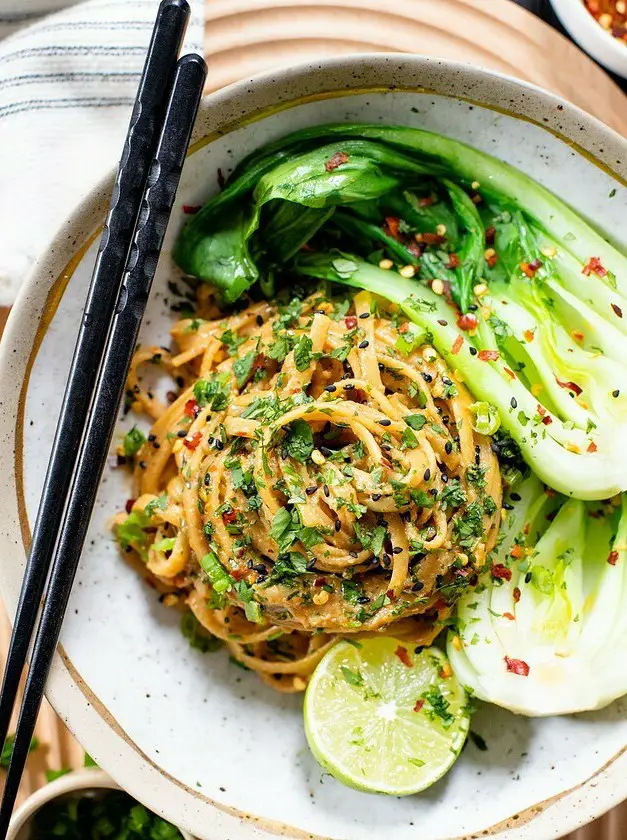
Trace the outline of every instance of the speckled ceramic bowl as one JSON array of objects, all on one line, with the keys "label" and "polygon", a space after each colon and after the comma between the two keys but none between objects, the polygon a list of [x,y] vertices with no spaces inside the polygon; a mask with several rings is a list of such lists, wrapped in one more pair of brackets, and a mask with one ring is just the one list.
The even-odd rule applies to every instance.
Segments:
[{"label": "speckled ceramic bowl", "polygon": [[[7,840],[30,840],[31,834],[30,828],[34,817],[41,808],[59,798],[97,794],[101,791],[120,789],[118,785],[103,771],[98,768],[83,768],[69,773],[33,792],[14,814],[7,835]],[[191,835],[181,830],[183,840],[194,840]]]},{"label": "speckled ceramic bowl", "polygon": [[[49,700],[92,756],[124,787],[158,812],[206,840],[263,840],[278,834],[291,838],[434,840],[496,836],[510,840],[549,840],[590,820],[627,796],[627,702],[622,701],[599,713],[543,720],[521,719],[494,707],[480,707],[471,725],[488,743],[484,753],[470,743],[450,774],[424,794],[400,800],[369,795],[346,789],[320,770],[305,745],[299,696],[279,696],[253,676],[233,667],[223,653],[205,654],[191,650],[177,629],[178,617],[160,606],[155,596],[121,560],[110,536],[108,521],[129,495],[127,477],[107,469],[48,687]],[[626,141],[577,109],[536,88],[466,66],[416,57],[375,55],[335,60],[260,77],[216,93],[203,104],[143,329],[142,342],[163,342],[171,322],[167,281],[176,274],[169,253],[183,219],[182,204],[196,205],[218,189],[217,170],[226,174],[241,157],[259,145],[302,126],[340,120],[406,124],[439,131],[475,145],[526,170],[627,246]],[[9,610],[16,604],[27,545],[76,332],[111,186],[111,180],[97,188],[68,220],[26,284],[5,333],[1,351],[0,466],[5,488],[0,497],[0,530],[3,542],[0,582]]]}]

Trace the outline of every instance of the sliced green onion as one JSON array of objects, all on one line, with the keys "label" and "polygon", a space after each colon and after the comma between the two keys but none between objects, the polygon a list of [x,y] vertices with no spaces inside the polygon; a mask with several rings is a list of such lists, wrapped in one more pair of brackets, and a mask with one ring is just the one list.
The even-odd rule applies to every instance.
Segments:
[{"label": "sliced green onion", "polygon": [[201,566],[208,576],[214,591],[218,594],[223,594],[231,589],[232,583],[232,579],[220,563],[216,556],[213,552],[208,552],[201,560]]},{"label": "sliced green onion", "polygon": [[499,413],[495,407],[487,402],[476,402],[470,405],[470,409],[474,416],[473,429],[480,434],[491,435],[495,433],[499,428],[501,424]]},{"label": "sliced green onion", "polygon": [[172,551],[176,542],[175,536],[170,538],[164,538],[157,543],[153,544],[153,550],[164,553],[168,551]]}]

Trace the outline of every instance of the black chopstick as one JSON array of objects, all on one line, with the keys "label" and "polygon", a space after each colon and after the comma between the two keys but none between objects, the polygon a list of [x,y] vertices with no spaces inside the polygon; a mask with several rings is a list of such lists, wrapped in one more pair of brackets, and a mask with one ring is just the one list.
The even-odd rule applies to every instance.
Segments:
[{"label": "black chopstick", "polygon": [[199,55],[187,55],[178,61],[160,135],[148,175],[119,293],[116,309],[106,340],[105,350],[76,463],[62,526],[53,559],[39,625],[36,635],[0,811],[0,840],[5,838],[50,668],[54,654],[112,436],[130,362],[150,290],[198,107],[206,74],[206,64]]},{"label": "black chopstick", "polygon": [[163,0],[159,8],[129,127],[78,337],[45,481],[16,613],[0,696],[0,750],[5,741],[55,544],[95,382],[101,361],[108,328],[112,318],[150,164],[155,151],[159,126],[162,122],[174,70],[190,13],[187,0]]}]

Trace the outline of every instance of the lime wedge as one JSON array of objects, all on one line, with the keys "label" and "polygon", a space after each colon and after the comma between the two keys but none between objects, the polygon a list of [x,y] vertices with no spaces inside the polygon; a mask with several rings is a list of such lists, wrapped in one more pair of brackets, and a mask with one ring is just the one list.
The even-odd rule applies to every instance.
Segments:
[{"label": "lime wedge", "polygon": [[452,766],[460,752],[470,727],[466,693],[453,674],[445,654],[437,648],[424,649],[416,654],[410,644],[387,637],[364,639],[358,642],[342,641],[329,650],[317,667],[308,685],[304,705],[305,731],[310,748],[320,764],[340,782],[357,789],[394,795],[409,795],[423,790],[433,784]]}]

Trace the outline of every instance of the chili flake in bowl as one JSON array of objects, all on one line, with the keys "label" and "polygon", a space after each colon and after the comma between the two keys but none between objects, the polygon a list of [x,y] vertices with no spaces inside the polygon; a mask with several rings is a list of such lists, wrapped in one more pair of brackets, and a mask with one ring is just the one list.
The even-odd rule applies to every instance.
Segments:
[{"label": "chili flake in bowl", "polygon": [[627,12],[627,0],[550,0],[560,21],[575,41],[592,57],[606,68],[627,79]]}]

